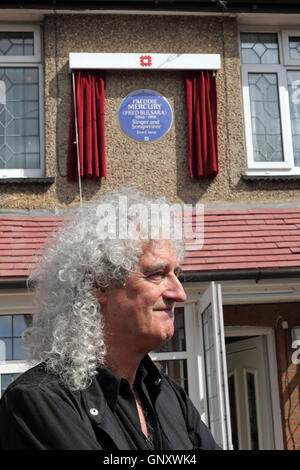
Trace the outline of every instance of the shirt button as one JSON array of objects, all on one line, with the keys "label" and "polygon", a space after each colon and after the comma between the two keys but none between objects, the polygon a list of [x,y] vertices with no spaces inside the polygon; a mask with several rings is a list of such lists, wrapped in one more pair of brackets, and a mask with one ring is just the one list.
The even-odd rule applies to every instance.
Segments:
[{"label": "shirt button", "polygon": [[154,385],[159,385],[161,382],[161,378],[157,378],[154,383],[156,384]]},{"label": "shirt button", "polygon": [[91,415],[96,416],[97,416],[99,412],[98,409],[94,408],[91,408],[89,411]]}]

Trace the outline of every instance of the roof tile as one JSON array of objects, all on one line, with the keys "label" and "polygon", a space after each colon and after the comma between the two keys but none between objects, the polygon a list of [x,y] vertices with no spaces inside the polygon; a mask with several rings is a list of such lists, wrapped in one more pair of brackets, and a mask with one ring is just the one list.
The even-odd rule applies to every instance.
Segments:
[{"label": "roof tile", "polygon": [[202,248],[198,249],[197,244],[188,243],[183,268],[184,272],[232,270],[259,269],[280,269],[286,267],[300,267],[300,208],[295,208],[281,209],[260,209],[221,211],[205,211],[204,242]]},{"label": "roof tile", "polygon": [[30,271],[36,264],[45,243],[48,238],[55,230],[66,222],[67,218],[61,217],[0,217],[0,277],[27,277]]},{"label": "roof tile", "polygon": [[[197,239],[186,240],[186,255],[183,265],[183,272],[216,271],[271,269],[279,269],[291,267],[300,267],[300,208],[278,209],[267,209],[227,210],[205,210],[204,231],[201,223],[197,225],[195,215],[191,216],[193,230],[197,229]],[[25,277],[29,275],[29,269],[36,261],[49,235],[66,221],[68,217],[0,217],[0,277]],[[204,232],[204,240],[200,239]]]}]

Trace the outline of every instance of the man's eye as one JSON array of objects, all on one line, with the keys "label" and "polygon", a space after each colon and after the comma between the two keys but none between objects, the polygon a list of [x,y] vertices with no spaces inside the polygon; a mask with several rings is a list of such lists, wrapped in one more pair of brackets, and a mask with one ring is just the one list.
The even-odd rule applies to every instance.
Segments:
[{"label": "man's eye", "polygon": [[155,279],[160,278],[164,276],[164,272],[154,272],[156,273],[151,273],[148,277],[148,278],[153,279]]}]

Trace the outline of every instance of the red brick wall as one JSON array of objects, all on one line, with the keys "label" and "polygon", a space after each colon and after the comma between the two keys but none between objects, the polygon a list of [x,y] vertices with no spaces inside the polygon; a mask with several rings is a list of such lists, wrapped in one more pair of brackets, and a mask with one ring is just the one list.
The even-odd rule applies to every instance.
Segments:
[{"label": "red brick wall", "polygon": [[[279,303],[277,304],[239,305],[223,306],[224,314],[224,320],[225,326],[258,326],[273,327],[275,331],[279,388],[281,409],[283,436],[285,449],[292,450],[300,450],[300,364],[296,365],[292,363],[292,355],[295,350],[291,348],[291,326],[296,325],[300,325],[300,303]],[[282,329],[282,320],[288,321],[288,329]]]}]

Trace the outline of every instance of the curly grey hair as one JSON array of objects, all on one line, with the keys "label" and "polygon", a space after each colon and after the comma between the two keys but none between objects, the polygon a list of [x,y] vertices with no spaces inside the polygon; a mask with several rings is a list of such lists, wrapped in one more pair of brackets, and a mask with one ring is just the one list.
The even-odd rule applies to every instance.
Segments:
[{"label": "curly grey hair", "polygon": [[[33,315],[33,324],[23,334],[25,345],[29,352],[29,358],[34,361],[44,361],[47,370],[57,375],[61,383],[71,390],[81,390],[88,387],[99,366],[105,362],[106,351],[103,336],[103,325],[100,306],[94,294],[95,287],[124,286],[129,273],[137,268],[146,240],[141,230],[139,238],[131,238],[129,233],[127,238],[103,238],[99,230],[99,219],[98,212],[99,204],[114,207],[118,216],[118,208],[121,195],[126,196],[128,208],[137,203],[148,209],[149,222],[151,215],[150,204],[166,204],[166,200],[162,199],[151,200],[141,193],[128,188],[103,195],[100,200],[87,205],[83,210],[78,210],[72,219],[53,236],[48,242],[38,267],[29,280],[35,285],[35,299],[38,311]],[[183,259],[183,242],[171,236],[170,239],[179,262]],[[135,222],[136,214],[127,218]],[[160,230],[160,238],[165,238]],[[148,243],[154,243],[149,238]],[[112,225],[116,221],[111,219]]]}]

